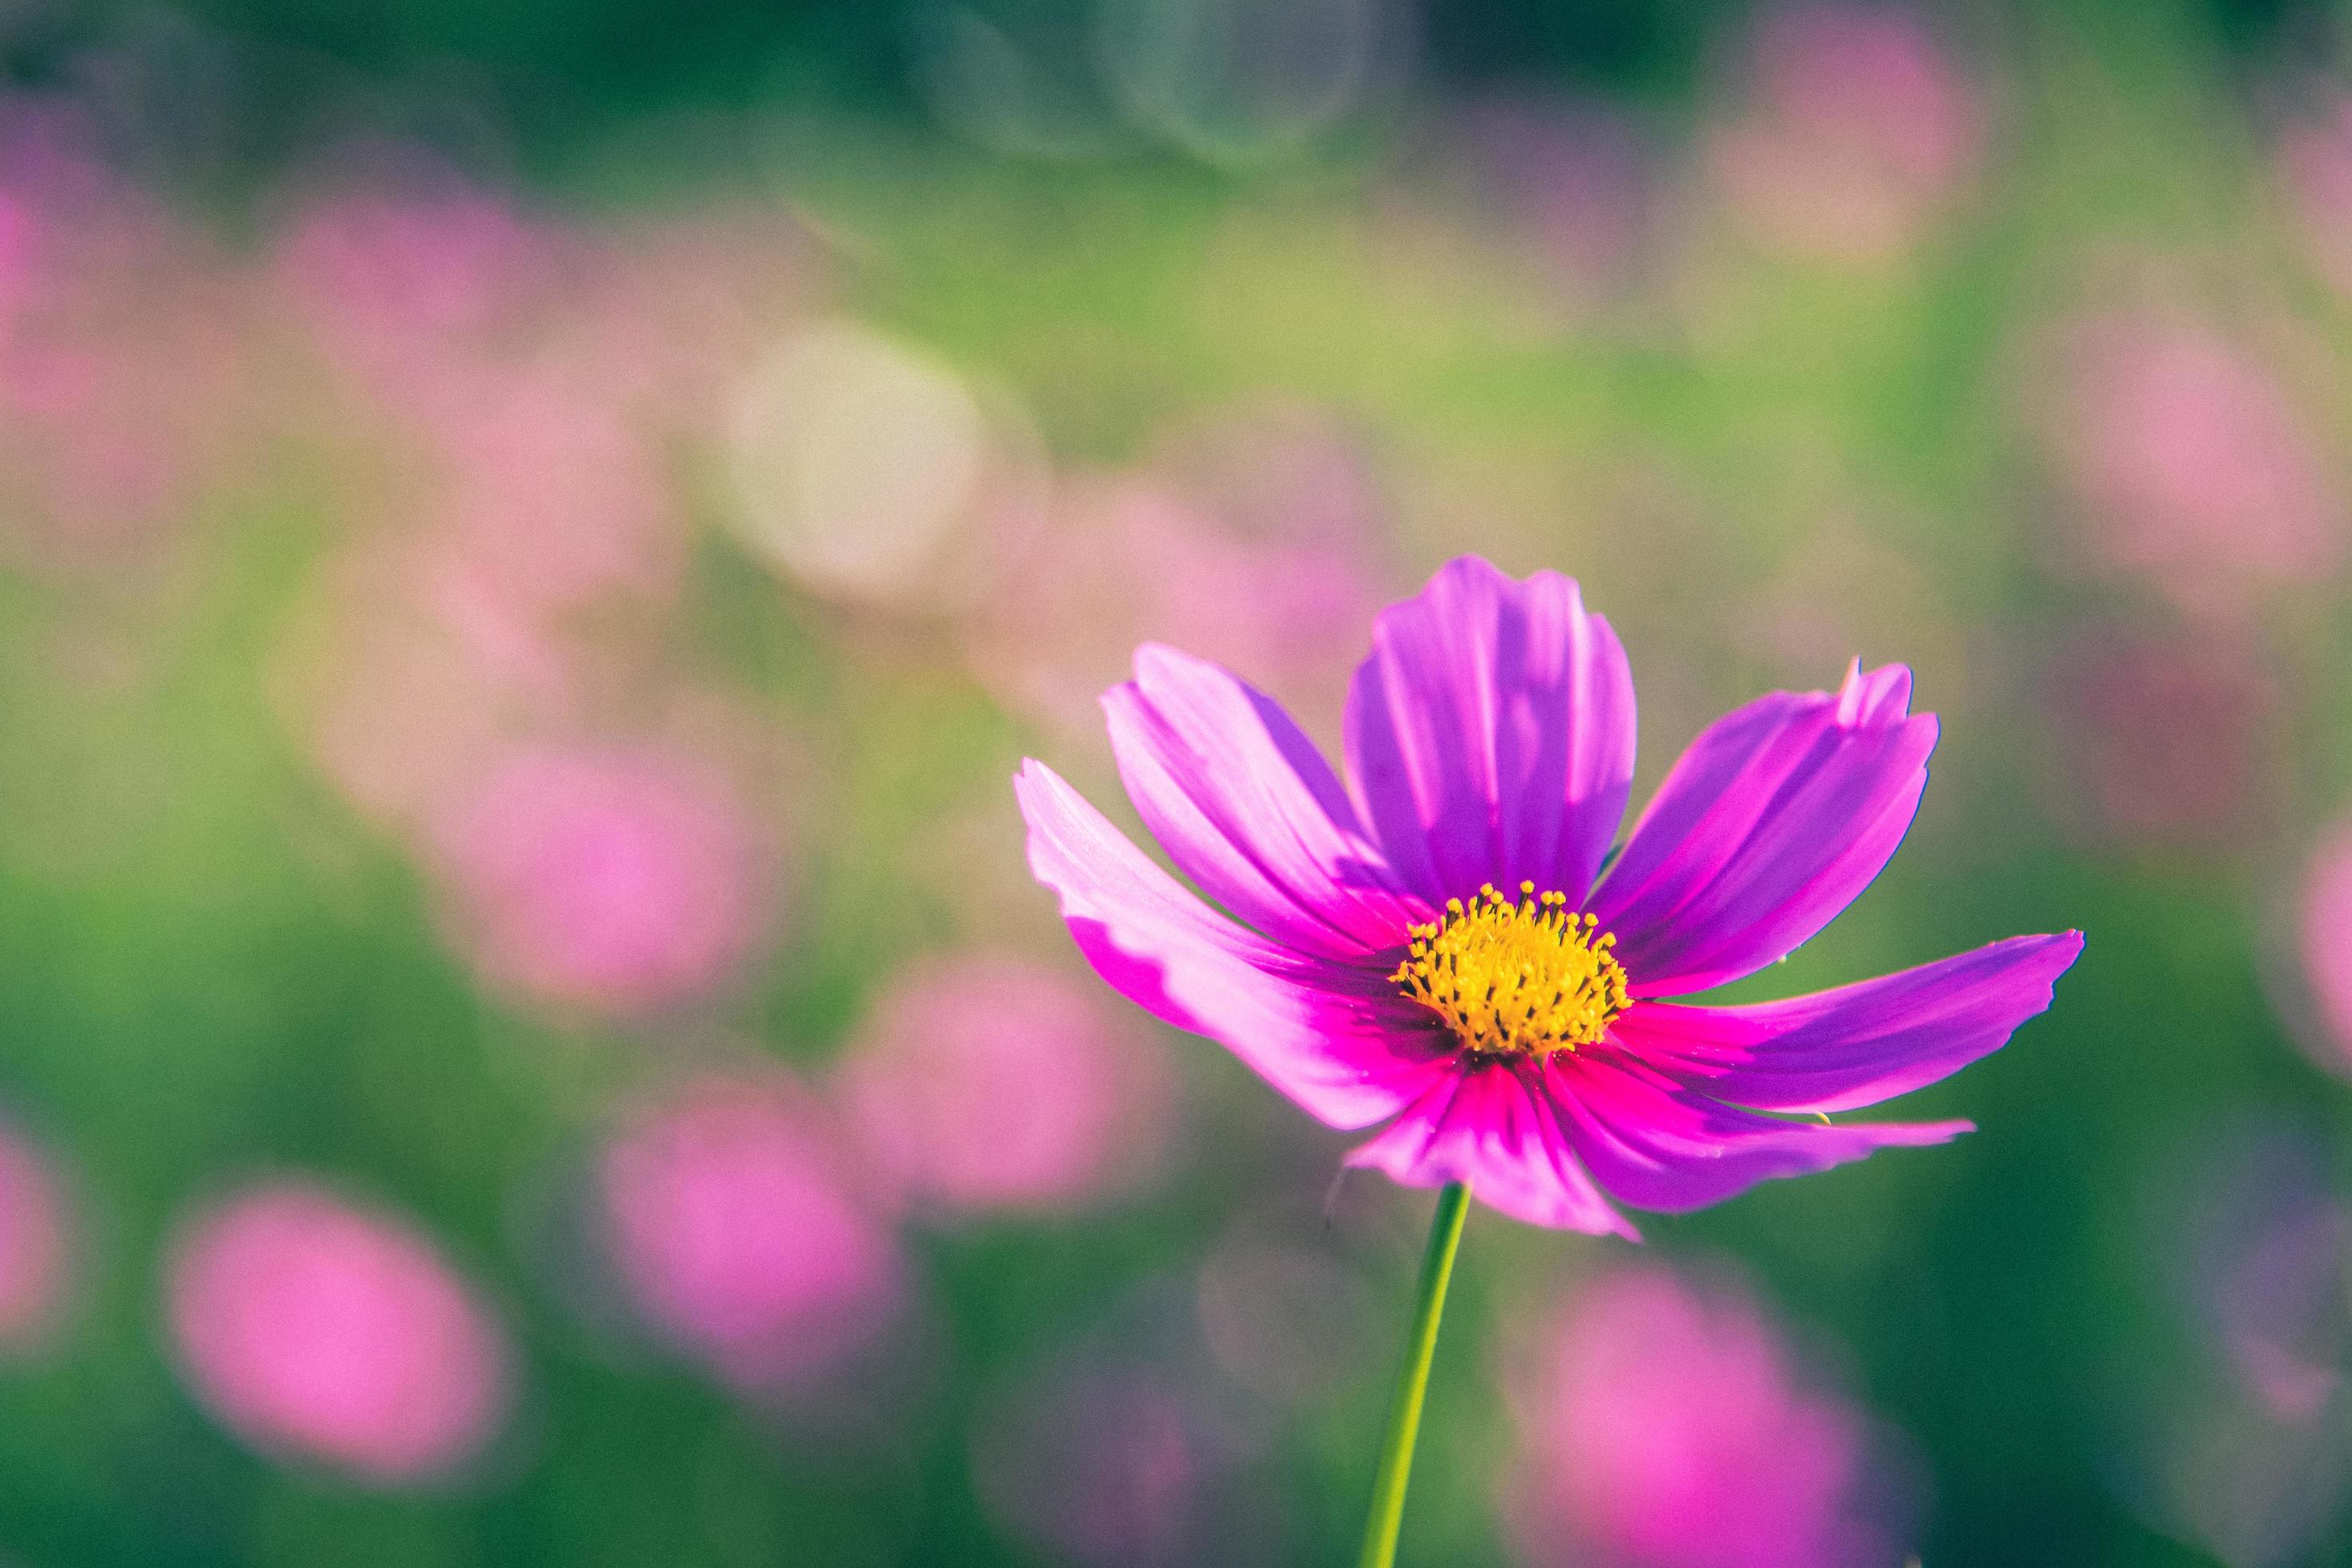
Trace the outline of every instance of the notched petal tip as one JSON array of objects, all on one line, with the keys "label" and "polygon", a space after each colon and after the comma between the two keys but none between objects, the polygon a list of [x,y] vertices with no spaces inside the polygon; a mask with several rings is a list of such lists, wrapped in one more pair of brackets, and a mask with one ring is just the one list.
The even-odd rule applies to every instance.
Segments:
[{"label": "notched petal tip", "polygon": [[1481,557],[1465,554],[1439,568],[1417,595],[1386,607],[1375,620],[1370,651],[1351,683],[1344,723],[1349,773],[1363,816],[1405,883],[1426,900],[1468,895],[1485,881],[1509,887],[1528,879],[1580,900],[1621,822],[1633,769],[1636,731],[1631,665],[1608,622],[1586,610],[1577,580],[1549,570],[1515,579]]},{"label": "notched petal tip", "polygon": [[1042,786],[1041,775],[1051,775],[1052,770],[1036,758],[1024,756],[1010,775],[1017,804],[1023,812],[1024,823],[1034,828],[1030,816],[1033,793]]},{"label": "notched petal tip", "polygon": [[1199,672],[1226,675],[1223,668],[1213,661],[1162,642],[1148,640],[1137,645],[1131,658],[1133,682],[1149,689],[1157,679]]},{"label": "notched petal tip", "polygon": [[1434,571],[1424,585],[1423,592],[1443,583],[1477,583],[1490,585],[1513,584],[1517,581],[1489,560],[1474,552],[1464,552],[1449,559]]},{"label": "notched petal tip", "polygon": [[1565,592],[1567,607],[1577,613],[1584,612],[1580,579],[1550,568],[1540,568],[1517,578],[1488,559],[1474,552],[1465,552],[1449,559],[1433,572],[1417,594],[1381,611],[1384,617],[1435,593],[1466,590],[1512,597],[1529,593],[1547,594]]},{"label": "notched petal tip", "polygon": [[[1907,665],[1894,662],[1865,670],[1858,657],[1850,661],[1849,668],[1836,694],[1838,722],[1850,728],[1898,722],[1908,717],[1914,686],[1913,673]],[[1933,714],[1922,714],[1917,717],[1933,721]]]},{"label": "notched petal tip", "polygon": [[1838,692],[1772,692],[1725,715],[1694,739],[1664,779],[1594,897],[1592,909],[1614,933],[1636,997],[1680,994],[1735,980],[1788,954],[1821,930],[1877,876],[1907,831],[1926,785],[1940,725],[1933,712],[1910,713],[1911,671],[1898,663],[1864,671],[1857,663]]}]

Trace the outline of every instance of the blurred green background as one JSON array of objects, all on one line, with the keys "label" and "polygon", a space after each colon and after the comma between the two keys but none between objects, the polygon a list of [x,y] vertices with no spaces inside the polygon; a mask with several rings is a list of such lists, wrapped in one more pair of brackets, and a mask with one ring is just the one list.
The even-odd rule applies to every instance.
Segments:
[{"label": "blurred green background", "polygon": [[[217,0],[175,7],[20,3],[0,24],[0,1555],[24,1564],[1313,1563],[1350,1562],[1429,1197],[1336,1174],[1343,1150],[1218,1048],[1131,1017],[1086,973],[1024,866],[1009,774],[1035,754],[1108,806],[1118,792],[1092,700],[1147,637],[1219,658],[1291,704],[1327,744],[1371,614],[1459,552],[1572,574],[1626,642],[1642,700],[1639,800],[1701,724],[1762,689],[1830,686],[1852,658],[1907,661],[1945,727],[1924,809],[1901,855],[1849,916],[1743,995],[1831,985],[2029,930],[2089,932],[2052,1016],[1901,1114],[1974,1118],[1980,1132],[1643,1225],[1646,1247],[1471,1218],[1405,1532],[1406,1561],[1682,1568],[2347,1562],[2346,1094],[2352,1066],[2352,68],[2340,12],[2322,5],[1408,5],[1407,0],[1004,0],[779,5]],[[1695,1282],[1764,1326],[1764,1382],[1833,1423],[1708,1416],[1785,1394],[1696,1391],[1683,1470],[1605,1472],[1607,1486],[1699,1523],[1660,1546],[1547,1469],[1545,1435],[1584,1407],[1541,1368],[1612,1278]]]}]

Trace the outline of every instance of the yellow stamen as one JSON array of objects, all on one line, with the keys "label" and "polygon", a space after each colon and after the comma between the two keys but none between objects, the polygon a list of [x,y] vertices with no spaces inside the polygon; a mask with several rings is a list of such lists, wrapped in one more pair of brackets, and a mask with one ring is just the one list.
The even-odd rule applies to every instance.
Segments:
[{"label": "yellow stamen", "polygon": [[1597,1042],[1627,1003],[1625,973],[1612,953],[1614,935],[1598,931],[1594,916],[1571,914],[1561,893],[1537,894],[1532,882],[1523,882],[1516,904],[1488,885],[1468,904],[1451,899],[1443,920],[1411,929],[1409,952],[1391,977],[1408,996],[1436,1012],[1471,1053],[1539,1056]]}]

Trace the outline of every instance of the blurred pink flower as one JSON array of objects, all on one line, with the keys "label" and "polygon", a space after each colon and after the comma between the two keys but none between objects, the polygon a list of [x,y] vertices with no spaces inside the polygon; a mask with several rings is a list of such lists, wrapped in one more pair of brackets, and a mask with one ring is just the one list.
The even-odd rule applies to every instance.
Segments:
[{"label": "blurred pink flower", "polygon": [[18,498],[6,531],[19,541],[19,553],[37,564],[97,572],[152,564],[197,505],[205,488],[226,472],[226,423],[242,399],[240,352],[228,325],[158,308],[139,310],[134,327],[104,333],[79,331],[16,343],[0,354],[0,474]]},{"label": "blurred pink flower", "polygon": [[[1527,280],[1571,310],[1594,305],[1627,285],[1654,216],[1654,177],[1636,132],[1626,117],[1597,103],[1569,104],[1534,98],[1475,100],[1454,111],[1429,136],[1427,145],[1406,154],[1406,187],[1394,219],[1407,244],[1425,237],[1430,216],[1449,219],[1475,237],[1490,237],[1524,248],[1537,268]],[[1475,258],[1476,277],[1509,279],[1510,260],[1502,255]]]},{"label": "blurred pink flower", "polygon": [[247,299],[216,249],[99,158],[88,119],[65,102],[0,94],[0,537],[23,563],[117,578],[127,568],[154,565],[208,487],[225,477],[235,447],[258,422],[249,389]]},{"label": "blurred pink flower", "polygon": [[402,491],[382,503],[436,541],[438,605],[456,622],[484,616],[508,620],[561,616],[618,591],[659,597],[672,586],[686,534],[678,489],[646,411],[656,347],[609,285],[618,264],[588,237],[526,221],[502,202],[411,157],[356,185],[346,180],[291,216],[274,262],[274,276],[330,354],[373,402],[366,422]]},{"label": "blurred pink flower", "polygon": [[366,534],[327,562],[304,618],[279,660],[282,689],[322,766],[352,800],[379,819],[413,822],[468,780],[500,742],[577,724],[592,693],[591,676],[630,650],[611,611],[663,606],[676,583],[687,535],[677,500],[643,434],[602,396],[557,376],[452,362],[433,373],[434,399],[409,411],[400,493],[381,501],[414,525]]},{"label": "blurred pink flower", "polygon": [[1195,1563],[1202,1484],[1218,1459],[1181,1385],[1149,1368],[1083,1363],[1024,1382],[986,1415],[972,1435],[974,1481],[985,1509],[1014,1538],[1089,1568]]},{"label": "blurred pink flower", "polygon": [[1908,248],[1949,207],[1982,157],[1984,106],[1963,68],[1916,14],[1842,4],[1800,4],[1768,14],[1758,26],[1749,64],[1752,99],[1746,115],[1714,136],[1706,157],[1715,180],[1752,237],[1775,248],[1848,262],[1875,261]]},{"label": "blurred pink flower", "polygon": [[431,836],[453,900],[453,922],[463,948],[491,984],[527,1002],[626,1016],[641,1015],[698,998],[722,984],[751,951],[769,918],[769,884],[760,837],[719,773],[690,757],[651,748],[530,746],[515,750],[468,792],[448,803]]},{"label": "blurred pink flower", "polygon": [[840,1078],[842,1102],[876,1164],[908,1198],[951,1211],[1066,1212],[1108,1201],[1151,1173],[1163,1152],[1174,1117],[1174,1086],[1160,1039],[1104,1005],[1097,989],[1029,961],[1003,954],[972,953],[923,964],[898,977],[883,995]]},{"label": "blurred pink flower", "polygon": [[403,1486],[440,1478],[481,1450],[501,1424],[511,1400],[508,1352],[499,1324],[426,1240],[398,1218],[356,1207],[306,1182],[275,1181],[249,1188],[184,1223],[172,1247],[168,1285],[170,1330],[191,1391],[231,1430],[263,1451],[327,1463],[375,1486]]},{"label": "blurred pink flower", "polygon": [[481,775],[518,737],[570,721],[582,699],[579,663],[566,639],[487,593],[471,591],[475,579],[447,535],[375,537],[336,555],[321,571],[273,659],[273,695],[318,765],[352,803],[383,825],[415,826]]},{"label": "blurred pink flower", "polygon": [[59,1325],[72,1269],[70,1209],[63,1184],[48,1156],[20,1132],[0,1124],[0,1353],[21,1354],[43,1349]]},{"label": "blurred pink flower", "polygon": [[[168,276],[195,243],[194,234],[100,154],[101,136],[87,108],[63,94],[0,93],[0,192],[5,192],[7,302],[53,310],[136,279]],[[0,323],[16,327],[18,320],[0,315]]]},{"label": "blurred pink flower", "polygon": [[615,407],[626,407],[646,430],[681,435],[704,447],[719,443],[728,395],[751,370],[780,328],[814,315],[825,300],[825,279],[818,240],[785,209],[759,203],[707,203],[613,226],[571,290],[541,361],[579,385],[600,389]]},{"label": "blurred pink flower", "polygon": [[972,662],[1001,698],[1027,714],[1082,734],[1093,728],[1099,692],[1123,677],[1135,645],[1165,640],[1260,676],[1267,684],[1307,693],[1306,711],[1331,709],[1380,599],[1379,583],[1361,538],[1328,526],[1270,534],[1248,534],[1149,479],[1126,479],[1076,484],[1043,544],[979,616],[971,637]]},{"label": "blurred pink flower", "polygon": [[2086,322],[2074,336],[2062,406],[2051,426],[2063,477],[2084,510],[2087,546],[2100,564],[2145,576],[2187,609],[2208,612],[2238,608],[2254,587],[2308,579],[2333,570],[2341,553],[2342,508],[2318,438],[2271,372],[2248,352],[2203,325],[2114,318]]},{"label": "blurred pink flower", "polygon": [[2303,886],[2298,934],[2303,970],[2326,1035],[2323,1063],[2340,1075],[2352,1076],[2352,822],[2339,821],[2323,836],[2311,855]]},{"label": "blurred pink flower", "polygon": [[363,156],[364,169],[336,171],[287,216],[276,242],[270,268],[277,286],[334,362],[376,394],[401,390],[451,353],[479,353],[511,332],[544,293],[559,263],[553,234],[525,221],[509,204],[417,153],[379,148]]},{"label": "blurred pink flower", "polygon": [[2315,266],[2337,291],[2352,296],[2352,97],[2335,95],[2316,111],[2284,130],[2276,152],[2278,170]]},{"label": "blurred pink flower", "polygon": [[2275,682],[2251,655],[2232,646],[2177,633],[2106,626],[2078,633],[2053,661],[2045,700],[2064,775],[2049,789],[2053,814],[2097,838],[2214,853],[2242,847],[2278,815],[2277,783],[2284,764],[2280,724],[2284,700]]},{"label": "blurred pink flower", "polygon": [[1663,1266],[1615,1268],[1586,1286],[1522,1352],[1526,1363],[1513,1380],[1523,1451],[1512,1485],[1511,1532],[1524,1562],[1591,1568],[1889,1568],[1905,1559],[1899,1509],[1890,1508],[1886,1442],[1859,1410],[1803,1384],[1790,1350],[1753,1301],[1725,1285],[1696,1286]]},{"label": "blurred pink flower", "polygon": [[555,617],[619,592],[657,598],[672,587],[686,531],[677,495],[645,436],[605,393],[554,375],[478,369],[438,375],[431,399],[413,411],[432,437],[428,462],[438,471],[425,506],[432,527],[446,539],[440,591],[452,619],[463,620],[469,601],[509,618]]},{"label": "blurred pink flower", "polygon": [[600,1161],[600,1192],[612,1256],[637,1309],[665,1338],[744,1393],[764,1393],[821,1377],[882,1336],[898,1312],[906,1289],[905,1266],[890,1231],[859,1202],[810,1109],[772,1085],[711,1077],[631,1120],[606,1148]]}]

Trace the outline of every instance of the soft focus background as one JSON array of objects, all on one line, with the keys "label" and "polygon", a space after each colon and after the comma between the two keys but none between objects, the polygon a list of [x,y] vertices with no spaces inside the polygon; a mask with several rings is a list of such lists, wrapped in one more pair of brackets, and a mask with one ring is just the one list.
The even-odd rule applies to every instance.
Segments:
[{"label": "soft focus background", "polygon": [[1984,1131],[1646,1226],[1646,1247],[1471,1220],[1405,1534],[1409,1562],[1538,1568],[1858,1568],[2352,1562],[2352,37],[2333,5],[2179,0],[1936,8],[1389,0],[205,1],[182,7],[7,0],[0,37],[0,1560],[22,1568],[1306,1564],[1349,1562],[1430,1198],[1335,1173],[1343,1149],[1212,1045],[1166,1035],[1090,981],[1024,869],[1008,776],[1025,752],[1116,798],[1094,699],[1146,637],[1222,658],[1293,704],[1326,741],[1372,611],[1459,551],[1575,574],[1628,644],[1642,700],[1643,790],[1711,715],[1767,688],[1833,685],[1850,656],[1909,661],[1945,728],[1932,789],[1903,855],[1848,918],[1751,992],[1830,984],[2025,931],[2086,928],[2088,955],[2014,1047],[1902,1108]]}]

